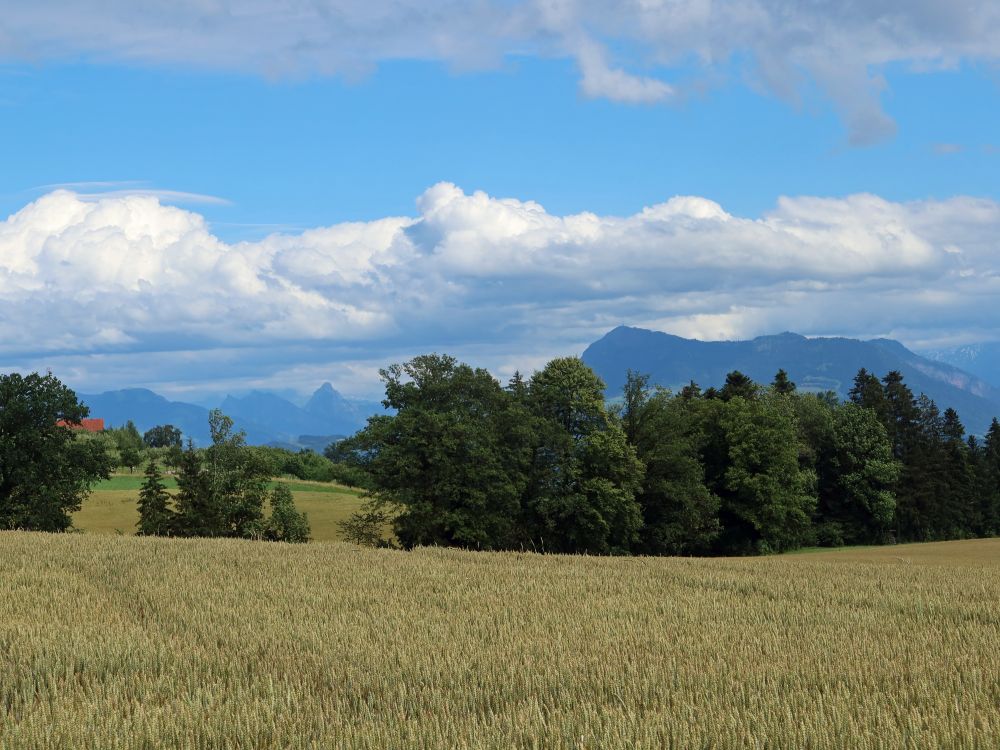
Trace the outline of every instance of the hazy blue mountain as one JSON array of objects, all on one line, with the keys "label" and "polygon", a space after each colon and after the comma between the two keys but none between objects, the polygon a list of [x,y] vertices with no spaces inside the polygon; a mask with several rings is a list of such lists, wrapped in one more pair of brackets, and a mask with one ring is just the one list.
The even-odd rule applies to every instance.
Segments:
[{"label": "hazy blue mountain", "polygon": [[1000,387],[1000,342],[989,342],[944,349],[921,351],[922,355],[932,360],[949,364],[962,369],[986,381],[995,387]]},{"label": "hazy blue mountain", "polygon": [[364,426],[368,417],[376,413],[384,411],[381,403],[347,399],[334,389],[330,383],[324,383],[312,396],[302,409],[312,417],[318,419],[323,426],[317,434],[352,434]]},{"label": "hazy blue mountain", "polygon": [[224,413],[235,419],[240,419],[272,435],[272,442],[296,442],[299,435],[307,434],[321,434],[327,431],[322,419],[312,415],[288,400],[269,392],[254,391],[243,397],[227,396],[220,407]]},{"label": "hazy blue mountain", "polygon": [[209,442],[208,418],[209,410],[193,404],[171,401],[149,390],[132,388],[96,394],[79,394],[79,399],[90,408],[91,416],[104,418],[106,426],[121,426],[131,419],[141,433],[157,425],[170,424],[180,429],[185,439],[190,438],[202,445]]},{"label": "hazy blue mountain", "polygon": [[[233,419],[235,427],[246,432],[248,443],[255,445],[271,444],[292,449],[307,447],[320,451],[336,438],[351,434],[364,425],[368,416],[383,409],[378,403],[346,399],[327,382],[315,392],[303,408],[273,393],[256,391],[242,397],[228,396],[219,408]],[[207,444],[210,439],[208,424],[209,409],[199,405],[169,400],[147,389],[124,389],[100,394],[79,394],[80,399],[90,407],[92,416],[104,418],[107,426],[120,426],[130,419],[142,433],[156,425],[171,424],[182,430],[185,439],[190,438],[200,445]]]},{"label": "hazy blue mountain", "polygon": [[832,390],[845,399],[857,370],[863,367],[880,376],[891,370],[900,370],[916,396],[923,392],[935,401],[942,410],[949,406],[957,410],[969,431],[982,435],[994,415],[1000,415],[1000,390],[984,380],[947,363],[921,357],[894,340],[880,339],[865,341],[843,338],[808,338],[792,333],[764,336],[748,341],[704,342],[647,330],[622,326],[613,330],[586,349],[582,359],[607,382],[609,398],[620,395],[627,369],[649,374],[653,383],[676,389],[693,379],[703,387],[722,385],[729,370],[740,370],[759,382],[769,383],[779,368],[785,369],[800,388],[816,391]]}]

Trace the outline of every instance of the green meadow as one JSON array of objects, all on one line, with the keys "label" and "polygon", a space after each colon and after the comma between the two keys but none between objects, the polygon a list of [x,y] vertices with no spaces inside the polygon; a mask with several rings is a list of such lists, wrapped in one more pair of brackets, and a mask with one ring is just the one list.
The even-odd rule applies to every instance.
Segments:
[{"label": "green meadow", "polygon": [[[138,519],[137,500],[144,476],[138,473],[117,475],[96,485],[88,498],[83,502],[81,510],[72,516],[74,526],[85,533],[134,535]],[[312,530],[312,538],[317,541],[329,541],[341,539],[338,525],[362,505],[361,490],[334,484],[296,480],[275,479],[273,483],[281,482],[292,490],[296,506],[307,514]],[[166,477],[164,483],[169,490],[176,490],[176,481],[171,477]]]}]

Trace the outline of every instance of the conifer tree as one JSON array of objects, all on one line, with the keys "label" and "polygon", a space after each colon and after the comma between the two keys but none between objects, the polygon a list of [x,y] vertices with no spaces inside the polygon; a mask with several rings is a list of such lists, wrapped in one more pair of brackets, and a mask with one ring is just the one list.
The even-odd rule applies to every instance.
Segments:
[{"label": "conifer tree", "polygon": [[679,394],[680,397],[686,400],[694,400],[702,397],[702,392],[700,387],[692,378],[687,385],[683,386]]},{"label": "conifer tree", "polygon": [[943,478],[947,488],[944,496],[939,499],[938,506],[936,536],[941,539],[970,537],[981,524],[979,517],[981,508],[978,502],[974,458],[970,453],[968,444],[965,439],[965,431],[957,413],[953,408],[947,408],[942,417],[941,423]]},{"label": "conifer tree", "polygon": [[169,507],[170,497],[163,482],[163,478],[155,461],[151,460],[146,468],[145,474],[146,478],[140,490],[138,503],[139,519],[137,526],[140,535],[168,535],[172,533],[174,512]]},{"label": "conifer tree", "polygon": [[980,505],[981,503],[980,520],[981,525],[978,533],[982,536],[991,536],[1000,535],[1000,422],[994,417],[985,437],[982,452]]},{"label": "conifer tree", "polygon": [[200,455],[189,440],[186,448],[181,455],[178,463],[176,507],[176,514],[174,519],[173,532],[180,536],[224,536],[224,527],[222,515],[213,495],[211,482]]},{"label": "conifer tree", "polygon": [[750,377],[739,371],[733,371],[727,374],[724,385],[719,392],[719,396],[723,401],[728,401],[734,398],[739,397],[749,400],[756,398],[760,390],[759,387]]},{"label": "conifer tree", "polygon": [[787,372],[783,369],[779,369],[776,374],[771,384],[771,388],[778,394],[787,395],[796,391],[796,384],[789,379]]}]

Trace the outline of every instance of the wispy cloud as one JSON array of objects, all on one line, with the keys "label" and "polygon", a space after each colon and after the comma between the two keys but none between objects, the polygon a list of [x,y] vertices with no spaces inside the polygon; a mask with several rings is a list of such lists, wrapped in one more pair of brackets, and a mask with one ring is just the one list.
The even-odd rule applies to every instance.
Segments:
[{"label": "wispy cloud", "polygon": [[933,151],[939,155],[952,155],[960,153],[965,150],[961,144],[951,143],[938,143],[933,145]]},{"label": "wispy cloud", "polygon": [[191,192],[164,189],[146,188],[126,188],[96,192],[82,192],[77,195],[84,200],[101,200],[109,198],[137,196],[154,198],[161,202],[182,205],[213,205],[226,206],[233,205],[230,200],[216,196]]},{"label": "wispy cloud", "polygon": [[25,192],[33,193],[57,190],[70,190],[80,199],[90,201],[112,198],[119,198],[132,196],[151,197],[165,203],[181,205],[208,205],[227,206],[232,205],[231,201],[222,197],[192,192],[151,187],[144,181],[78,181],[42,185],[31,188]]},{"label": "wispy cloud", "polygon": [[148,186],[147,182],[135,180],[117,180],[115,181],[80,181],[52,183],[35,186],[28,189],[28,192],[47,192],[60,189],[75,190],[118,190]]},{"label": "wispy cloud", "polygon": [[521,0],[320,0],[291,4],[277,0],[247,0],[241,3],[110,0],[35,0],[8,4],[0,20],[0,58],[37,60],[64,59],[171,64],[252,71],[271,77],[306,74],[359,76],[383,61],[411,59],[444,61],[457,69],[496,67],[510,54],[573,58],[581,71],[581,90],[587,95],[634,103],[673,100],[677,93],[671,72],[692,67],[715,79],[739,65],[736,80],[749,77],[779,97],[795,100],[804,87],[817,87],[832,101],[846,124],[851,143],[864,144],[890,136],[896,127],[881,107],[885,68],[900,63],[914,72],[955,68],[963,61],[1000,61],[1000,5],[993,0],[881,0],[877,2],[789,2],[785,0],[644,0],[640,2]]}]

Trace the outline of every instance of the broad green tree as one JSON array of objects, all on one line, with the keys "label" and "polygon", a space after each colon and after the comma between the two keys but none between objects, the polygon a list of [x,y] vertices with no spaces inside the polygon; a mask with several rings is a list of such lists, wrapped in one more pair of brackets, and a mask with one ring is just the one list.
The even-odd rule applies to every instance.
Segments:
[{"label": "broad green tree", "polygon": [[205,468],[209,476],[209,486],[212,497],[219,509],[226,535],[241,537],[252,537],[260,535],[262,528],[264,504],[268,493],[267,483],[271,476],[270,463],[264,455],[247,446],[244,432],[233,432],[233,420],[217,409],[210,412],[209,425],[212,442],[204,451]]},{"label": "broad green tree", "polygon": [[[212,444],[202,451],[196,450],[190,442],[178,459],[177,489],[172,533],[181,536],[264,538],[268,536],[268,522],[264,515],[264,506],[268,496],[268,481],[271,475],[271,462],[265,453],[247,446],[243,432],[233,432],[233,421],[218,410],[210,412],[209,422]],[[277,499],[282,508],[279,512],[279,521],[283,514],[287,521],[284,528],[292,529],[297,523],[287,509],[289,499],[283,495]]]},{"label": "broad green tree", "polygon": [[727,463],[718,492],[721,498],[723,531],[722,540],[728,552],[766,552],[787,550],[800,545],[809,539],[812,516],[816,505],[814,473],[801,467],[797,423],[792,405],[783,397],[766,396],[750,400],[737,396],[728,401],[720,412],[720,426],[725,443]]},{"label": "broad green tree", "polygon": [[560,358],[551,361],[531,378],[528,389],[528,402],[537,421],[534,432],[536,440],[525,507],[526,526],[530,544],[547,551],[604,554],[625,554],[638,542],[642,521],[641,508],[634,497],[641,487],[643,467],[619,423],[607,413],[604,403],[604,382],[578,358]]},{"label": "broad green tree", "polygon": [[888,435],[874,411],[849,403],[837,408],[833,414],[832,443],[827,461],[823,467],[824,479],[820,484],[820,517],[829,543],[840,544],[882,543],[889,540],[895,516],[896,503],[894,489],[900,475],[900,465],[893,457]]},{"label": "broad green tree", "polygon": [[121,465],[129,469],[129,473],[133,472],[136,466],[140,465],[142,458],[140,451],[130,445],[128,445],[119,450],[119,460]]},{"label": "broad green tree", "polygon": [[517,546],[522,496],[531,455],[530,418],[523,406],[485,370],[472,368],[448,356],[431,354],[380,371],[386,389],[385,405],[396,413],[370,418],[367,426],[339,450],[360,454],[371,479],[376,501],[385,506],[387,518],[392,516],[395,535],[403,546],[442,545],[482,549],[501,549]]},{"label": "broad green tree", "polygon": [[306,514],[299,511],[295,508],[292,492],[286,484],[277,484],[270,493],[270,515],[266,525],[266,535],[268,539],[275,541],[282,541],[292,543],[304,543],[310,540],[310,528]]},{"label": "broad green tree", "polygon": [[155,448],[176,448],[180,449],[182,446],[182,435],[181,430],[169,424],[156,426],[147,431],[143,434],[142,441],[146,447]]},{"label": "broad green tree", "polygon": [[22,375],[15,373],[0,376],[0,528],[48,531],[64,531],[71,526],[71,514],[79,509],[94,482],[109,475],[112,466],[103,447],[95,441],[80,440],[70,428],[58,425],[59,421],[70,424],[78,423],[88,415],[88,409],[77,398],[76,394],[50,373]]}]

